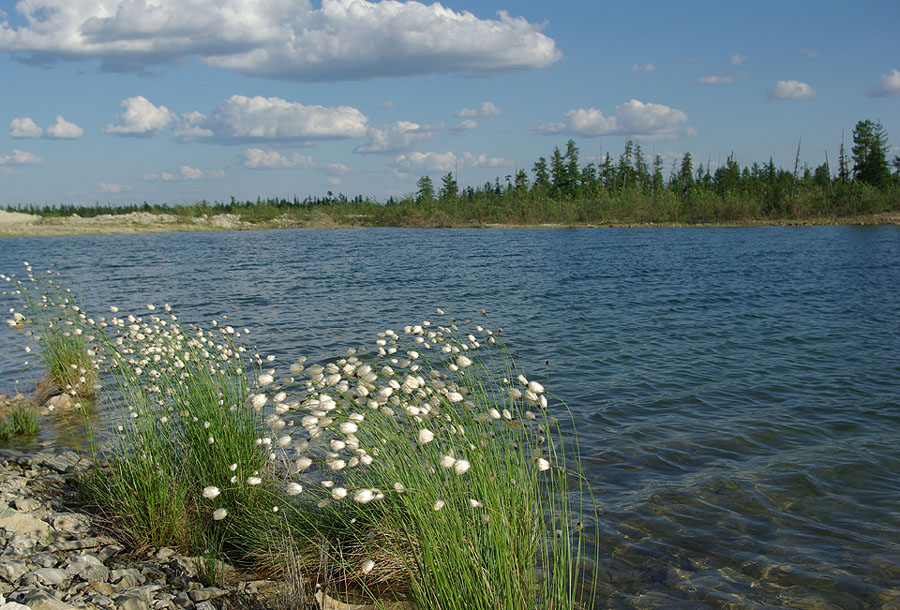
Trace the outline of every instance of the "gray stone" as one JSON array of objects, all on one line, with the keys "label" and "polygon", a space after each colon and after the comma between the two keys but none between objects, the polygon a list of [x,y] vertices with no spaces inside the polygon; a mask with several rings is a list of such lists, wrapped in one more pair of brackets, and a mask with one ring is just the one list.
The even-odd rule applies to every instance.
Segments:
[{"label": "gray stone", "polygon": [[58,566],[59,562],[59,558],[55,555],[49,552],[43,552],[33,555],[30,559],[31,563],[35,564],[43,568],[54,568]]},{"label": "gray stone", "polygon": [[118,544],[113,543],[106,546],[98,553],[98,557],[101,561],[105,562],[118,553],[125,549],[124,547]]},{"label": "gray stone", "polygon": [[215,605],[208,601],[203,601],[195,605],[195,610],[218,610]]},{"label": "gray stone", "polygon": [[41,507],[40,503],[32,498],[14,498],[14,505],[16,510],[26,512],[31,512],[35,511]]},{"label": "gray stone", "polygon": [[[99,547],[104,545],[115,546],[116,550],[110,553],[103,561],[104,561],[116,553],[122,550],[123,547],[114,544],[114,540],[108,537],[101,536],[64,541],[54,544],[48,547],[48,551],[52,552],[63,551],[79,550]],[[101,555],[104,553],[101,550]]]},{"label": "gray stone", "polygon": [[6,602],[0,605],[0,610],[32,610],[28,606],[15,602]]},{"label": "gray stone", "polygon": [[189,592],[189,595],[192,601],[199,602],[218,598],[228,594],[229,591],[215,587],[205,587],[200,589],[194,590]]},{"label": "gray stone", "polygon": [[27,512],[9,510],[9,509],[0,514],[0,528],[4,529],[11,534],[33,534],[38,537],[45,537],[49,535],[50,531],[50,526],[45,522]]},{"label": "gray stone", "polygon": [[53,528],[62,533],[76,536],[89,534],[91,527],[91,521],[87,516],[76,513],[63,513],[56,515],[53,519]]},{"label": "gray stone", "polygon": [[182,608],[189,608],[193,606],[193,603],[190,598],[187,592],[182,591],[175,595],[172,601],[177,607]]},{"label": "gray stone", "polygon": [[140,595],[124,594],[117,597],[114,601],[116,608],[123,610],[150,610],[149,604]]},{"label": "gray stone", "polygon": [[76,610],[76,607],[60,600],[53,596],[51,591],[44,589],[37,589],[27,593],[23,596],[22,601],[33,610]]},{"label": "gray stone", "polygon": [[157,551],[155,556],[157,560],[164,562],[168,561],[170,559],[178,553],[174,550],[167,547],[162,547]]},{"label": "gray stone", "polygon": [[24,561],[3,561],[0,565],[0,578],[12,584],[19,580],[23,576],[30,571],[27,565]]},{"label": "gray stone", "polygon": [[60,585],[70,578],[70,574],[65,570],[57,568],[41,568],[33,572],[33,574],[40,583],[55,587]]},{"label": "gray stone", "polygon": [[72,409],[75,403],[74,399],[68,394],[59,394],[48,399],[42,406],[49,411],[63,411]]},{"label": "gray stone", "polygon": [[131,568],[125,569],[116,569],[111,571],[109,578],[110,582],[113,584],[116,591],[121,591],[142,585],[146,582],[146,579],[137,569]]}]

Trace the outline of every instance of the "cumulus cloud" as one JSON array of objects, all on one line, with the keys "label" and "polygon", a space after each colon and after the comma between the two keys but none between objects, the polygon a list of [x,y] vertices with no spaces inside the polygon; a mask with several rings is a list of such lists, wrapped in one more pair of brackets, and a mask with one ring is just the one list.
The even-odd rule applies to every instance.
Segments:
[{"label": "cumulus cloud", "polygon": [[74,123],[66,121],[61,115],[56,115],[56,122],[48,127],[46,131],[47,137],[58,139],[76,139],[81,137],[84,133],[84,129]]},{"label": "cumulus cloud", "polygon": [[265,2],[205,0],[156,0],[152,2],[129,0],[32,0],[15,4],[18,26],[0,12],[0,51],[16,53],[20,61],[45,64],[58,59],[100,59],[105,69],[139,71],[150,65],[177,64],[194,57],[201,62],[251,75],[298,81],[368,80],[376,77],[444,73],[479,76],[550,66],[562,57],[553,40],[541,32],[542,26],[500,11],[494,19],[481,19],[467,11],[455,11],[436,3],[428,5],[410,0],[323,0],[318,8],[309,0],[269,0]]},{"label": "cumulus cloud", "polygon": [[472,109],[464,107],[454,115],[457,118],[474,118],[476,117],[487,118],[500,116],[501,112],[500,108],[495,105],[492,102],[486,101],[481,104],[480,109]]},{"label": "cumulus cloud", "polygon": [[119,193],[132,190],[132,187],[126,185],[111,183],[98,183],[98,192],[105,193]]},{"label": "cumulus cloud", "polygon": [[313,159],[307,155],[301,155],[295,152],[290,155],[283,155],[277,151],[258,149],[260,148],[248,148],[242,152],[241,159],[241,164],[245,167],[252,169],[277,169],[310,168],[315,166]]},{"label": "cumulus cloud", "polygon": [[28,152],[15,149],[8,155],[0,155],[0,166],[31,166],[43,163],[43,158]]},{"label": "cumulus cloud", "polygon": [[461,133],[475,129],[478,127],[477,122],[471,119],[466,119],[453,126],[452,131],[457,133]]},{"label": "cumulus cloud", "polygon": [[417,144],[437,136],[445,129],[443,124],[423,126],[409,121],[397,121],[382,128],[368,127],[366,134],[369,139],[367,143],[356,147],[353,152],[362,153],[385,153],[406,152],[412,150]]},{"label": "cumulus cloud", "polygon": [[224,178],[226,174],[224,170],[213,170],[206,172],[183,164],[176,172],[163,172],[155,174],[144,174],[143,181],[154,182],[193,181],[199,181],[216,180]]},{"label": "cumulus cloud", "polygon": [[900,72],[896,69],[892,69],[886,74],[882,74],[880,83],[871,87],[865,88],[863,92],[872,97],[895,97],[900,96]]},{"label": "cumulus cloud", "polygon": [[276,97],[267,98],[262,96],[248,97],[240,95],[234,95],[217,106],[208,117],[197,111],[184,114],[178,120],[175,131],[176,137],[187,140],[210,140],[225,144],[237,144],[270,141],[302,143],[318,140],[361,137],[366,135],[367,117],[355,108],[346,106],[326,107],[315,105],[308,106]]},{"label": "cumulus cloud", "polygon": [[13,118],[10,123],[9,136],[15,138],[37,138],[43,136],[43,129],[37,125],[30,117]]},{"label": "cumulus cloud", "polygon": [[748,59],[748,55],[738,54],[733,54],[730,58],[730,64],[737,66],[741,65]]},{"label": "cumulus cloud", "polygon": [[464,152],[459,157],[452,152],[439,153],[433,152],[412,152],[396,156],[391,165],[401,173],[411,173],[435,171],[444,172],[453,170],[460,166],[489,168],[500,167],[509,167],[515,164],[512,160],[501,157],[491,157],[484,153],[476,154]]},{"label": "cumulus cloud", "polygon": [[768,100],[804,99],[815,98],[816,92],[811,86],[806,83],[795,80],[779,80],[768,92]]},{"label": "cumulus cloud", "polygon": [[175,119],[175,115],[165,106],[157,106],[142,96],[136,96],[125,99],[120,103],[124,110],[119,116],[117,124],[108,124],[102,129],[103,133],[122,136],[143,137],[151,137],[165,128]]},{"label": "cumulus cloud", "polygon": [[672,138],[691,132],[684,129],[683,125],[688,119],[687,113],[661,104],[646,103],[633,99],[628,102],[615,108],[610,115],[606,115],[600,110],[594,108],[569,110],[566,114],[566,120],[562,122],[548,123],[533,129],[534,133],[549,135],[565,134],[580,137],[595,137],[605,135],[622,135],[648,139],[663,139]]},{"label": "cumulus cloud", "polygon": [[634,64],[631,69],[632,72],[650,72],[655,71],[655,65],[651,63],[643,65]]}]

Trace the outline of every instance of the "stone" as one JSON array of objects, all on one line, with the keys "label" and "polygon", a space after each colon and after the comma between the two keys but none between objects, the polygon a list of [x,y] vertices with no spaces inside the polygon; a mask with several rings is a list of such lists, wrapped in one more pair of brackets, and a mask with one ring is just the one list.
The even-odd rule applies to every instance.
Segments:
[{"label": "stone", "polygon": [[101,561],[105,562],[118,553],[125,549],[124,547],[118,544],[113,543],[106,546],[98,553],[98,557]]},{"label": "stone", "polygon": [[87,516],[76,513],[62,513],[55,516],[52,520],[53,528],[62,533],[76,536],[88,534],[91,528],[91,521]]},{"label": "stone", "polygon": [[12,584],[16,582],[23,576],[30,571],[27,565],[24,561],[3,561],[0,565],[0,578]]},{"label": "stone", "polygon": [[26,512],[31,512],[35,511],[41,507],[40,503],[35,500],[31,498],[14,498],[14,505],[16,510]]},{"label": "stone", "polygon": [[65,570],[57,568],[41,568],[32,573],[40,583],[50,586],[55,587],[60,585],[70,578],[70,574]]},{"label": "stone", "polygon": [[6,602],[0,605],[0,610],[31,610],[31,607],[15,602]]},{"label": "stone", "polygon": [[[121,551],[123,547],[114,544],[114,540],[108,537],[102,536],[97,537],[93,537],[64,541],[54,544],[48,547],[48,551],[52,552],[63,551],[78,550],[101,547],[105,545],[114,546],[117,548],[100,561],[108,559],[117,552]],[[100,552],[102,557],[103,551]]]},{"label": "stone", "polygon": [[162,562],[168,561],[178,553],[174,550],[167,547],[163,547],[157,550],[155,555],[156,559]]},{"label": "stone", "polygon": [[218,598],[228,594],[227,590],[222,589],[215,587],[205,587],[203,588],[194,590],[189,592],[190,599],[195,602],[199,602]]},{"label": "stone", "polygon": [[208,601],[203,601],[195,605],[195,610],[218,610],[215,605]]},{"label": "stone", "polygon": [[117,597],[114,599],[115,607],[121,610],[151,610],[149,605],[140,595],[125,594]]},{"label": "stone", "polygon": [[93,582],[97,581],[101,582],[105,582],[109,579],[110,573],[110,569],[104,565],[98,558],[92,555],[86,554],[87,555],[77,556],[72,558],[66,568],[67,572],[73,575],[76,575],[86,581]]},{"label": "stone", "polygon": [[0,527],[11,534],[33,534],[40,538],[47,537],[50,532],[50,528],[49,524],[34,516],[26,512],[8,510],[0,514]]},{"label": "stone", "polygon": [[59,558],[55,555],[49,552],[41,552],[43,553],[38,553],[30,557],[30,562],[43,568],[54,568],[58,566],[59,562]]},{"label": "stone", "polygon": [[73,409],[75,403],[74,399],[68,394],[59,394],[48,399],[42,406],[49,411],[61,411]]},{"label": "stone", "polygon": [[188,608],[193,607],[193,603],[190,598],[187,592],[182,591],[176,594],[172,601],[174,605],[180,608]]},{"label": "stone", "polygon": [[39,588],[25,594],[21,600],[32,610],[76,610],[76,607],[60,600],[53,596],[51,591],[45,589]]},{"label": "stone", "polygon": [[109,578],[110,582],[114,585],[116,591],[121,591],[142,585],[146,582],[146,578],[136,569],[132,568],[116,569],[111,571]]}]

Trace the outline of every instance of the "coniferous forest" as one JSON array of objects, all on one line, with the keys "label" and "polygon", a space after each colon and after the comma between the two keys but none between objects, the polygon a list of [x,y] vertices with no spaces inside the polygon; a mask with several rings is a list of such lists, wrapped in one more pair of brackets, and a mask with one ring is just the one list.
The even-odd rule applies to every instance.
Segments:
[{"label": "coniferous forest", "polygon": [[742,166],[732,156],[716,167],[695,159],[688,153],[666,166],[659,154],[649,159],[638,142],[628,141],[618,159],[606,154],[600,162],[581,163],[579,146],[572,140],[535,161],[530,172],[523,169],[477,186],[460,187],[452,171],[440,177],[421,176],[415,193],[381,202],[365,196],[348,197],[330,192],[324,197],[258,199],[254,201],[200,201],[190,204],[77,205],[37,206],[22,204],[6,208],[50,217],[77,214],[82,217],[135,212],[168,213],[190,218],[228,213],[254,224],[292,226],[309,223],[345,226],[403,226],[426,227],[547,224],[582,225],[662,223],[694,224],[707,223],[735,224],[757,222],[826,221],[900,210],[900,157],[888,158],[888,135],[879,121],[860,120],[855,127],[850,151],[841,143],[837,159],[814,167],[800,163],[800,145],[792,168],[776,167],[771,159]]}]

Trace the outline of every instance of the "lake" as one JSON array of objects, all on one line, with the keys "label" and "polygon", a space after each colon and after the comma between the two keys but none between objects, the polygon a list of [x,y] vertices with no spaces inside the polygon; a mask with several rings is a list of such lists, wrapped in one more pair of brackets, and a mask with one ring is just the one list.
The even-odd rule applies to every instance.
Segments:
[{"label": "lake", "polygon": [[[900,227],[820,227],[467,230],[355,229],[14,238],[0,240],[0,273],[21,273],[23,259],[40,268],[55,265],[87,311],[103,314],[111,304],[138,313],[149,303],[170,303],[183,321],[204,323],[227,314],[232,325],[249,327],[260,350],[287,361],[303,354],[325,359],[352,346],[372,345],[376,332],[434,318],[436,307],[460,318],[475,317],[483,307],[531,373],[575,412],[585,466],[600,508],[602,608],[900,608]],[[0,390],[30,389],[38,375],[16,332],[0,332]],[[44,435],[66,436],[52,425]]]}]

